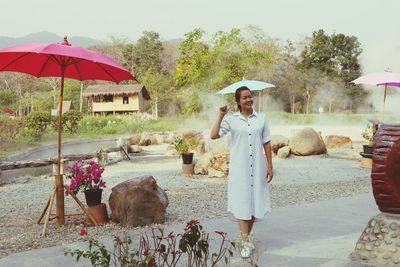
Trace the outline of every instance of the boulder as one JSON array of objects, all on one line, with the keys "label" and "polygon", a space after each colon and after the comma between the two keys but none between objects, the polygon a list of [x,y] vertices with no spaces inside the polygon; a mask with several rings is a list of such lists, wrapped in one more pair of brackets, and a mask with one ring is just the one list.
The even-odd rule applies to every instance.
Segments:
[{"label": "boulder", "polygon": [[111,216],[112,220],[124,226],[134,226],[132,227],[148,225],[155,223],[164,223],[165,219],[166,209],[169,203],[168,198],[164,190],[158,186],[153,176],[143,176],[128,180],[113,187],[109,200],[109,204],[111,211]]},{"label": "boulder", "polygon": [[159,134],[154,134],[153,137],[156,141],[156,144],[163,144],[165,139],[165,137],[163,135]]},{"label": "boulder", "polygon": [[136,135],[134,135],[129,138],[128,138],[127,142],[128,146],[134,145],[138,145],[139,144],[141,139],[140,135],[134,134]]},{"label": "boulder", "polygon": [[350,137],[338,135],[329,135],[325,137],[324,142],[327,148],[337,148],[352,149],[352,141],[350,138]]},{"label": "boulder", "polygon": [[182,139],[186,141],[191,139],[195,140],[195,141],[197,145],[192,151],[194,151],[200,154],[204,154],[205,152],[205,142],[203,136],[201,132],[193,131],[187,131],[182,133]]},{"label": "boulder", "polygon": [[139,145],[143,146],[147,146],[151,145],[152,142],[151,137],[149,134],[145,133],[144,132],[141,136],[141,138],[139,144]]},{"label": "boulder", "polygon": [[289,145],[289,139],[284,136],[280,135],[272,135],[271,146],[272,151],[276,154],[277,154],[278,150],[281,148]]},{"label": "boulder", "polygon": [[[217,155],[212,157],[210,161],[209,170],[208,168],[208,173],[210,177],[214,177],[212,176],[210,176],[210,174],[212,175],[216,173],[215,171],[218,171],[218,176],[215,177],[226,177],[228,175],[229,167],[229,154],[220,154],[222,155]],[[222,176],[221,175],[222,173],[224,175]]]},{"label": "boulder", "polygon": [[277,152],[277,156],[280,158],[286,158],[290,156],[290,154],[291,150],[289,146],[287,146],[280,148]]},{"label": "boulder", "polygon": [[207,175],[208,174],[208,170],[210,165],[210,161],[212,157],[211,154],[207,153],[206,153],[202,155],[201,155],[196,162],[195,167],[195,174]]},{"label": "boulder", "polygon": [[143,151],[142,147],[138,145],[131,145],[129,146],[128,147],[128,153],[139,153]]},{"label": "boulder", "polygon": [[289,139],[289,144],[292,154],[297,155],[305,156],[312,155],[326,154],[326,147],[323,141],[321,136],[313,128],[308,127],[299,131],[293,136]]}]

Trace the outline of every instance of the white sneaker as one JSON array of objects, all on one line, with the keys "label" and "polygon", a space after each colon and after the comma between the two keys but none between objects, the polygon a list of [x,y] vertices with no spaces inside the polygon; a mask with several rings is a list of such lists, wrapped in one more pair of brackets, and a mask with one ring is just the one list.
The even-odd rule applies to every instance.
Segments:
[{"label": "white sneaker", "polygon": [[240,250],[241,257],[245,259],[250,258],[251,255],[255,247],[254,246],[251,242],[247,241],[243,241],[241,251]]}]

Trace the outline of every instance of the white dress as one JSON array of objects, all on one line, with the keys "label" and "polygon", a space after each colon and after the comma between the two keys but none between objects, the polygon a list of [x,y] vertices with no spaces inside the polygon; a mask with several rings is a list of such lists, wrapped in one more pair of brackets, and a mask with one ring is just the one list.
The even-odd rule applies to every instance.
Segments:
[{"label": "white dress", "polygon": [[246,118],[238,112],[231,115],[226,116],[221,123],[219,131],[220,138],[230,131],[231,135],[231,143],[228,182],[228,213],[233,220],[249,220],[254,216],[256,221],[262,220],[271,211],[270,202],[269,185],[266,180],[267,170],[267,162],[264,156],[263,144],[271,141],[271,137],[269,127],[263,114],[253,111],[253,114]]}]

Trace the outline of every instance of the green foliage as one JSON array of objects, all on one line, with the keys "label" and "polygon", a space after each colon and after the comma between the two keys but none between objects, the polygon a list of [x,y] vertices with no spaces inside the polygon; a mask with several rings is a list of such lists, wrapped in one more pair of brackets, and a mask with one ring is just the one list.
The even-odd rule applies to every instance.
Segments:
[{"label": "green foliage", "polygon": [[[185,265],[189,267],[196,266],[209,266],[214,267],[220,263],[228,265],[230,258],[233,254],[232,248],[235,248],[235,243],[228,240],[226,232],[215,231],[219,240],[210,239],[210,234],[204,231],[202,225],[196,220],[187,222],[183,233],[175,234],[173,231],[166,235],[163,228],[151,228],[151,237],[147,232],[143,232],[139,240],[138,247],[133,247],[131,238],[127,235],[122,238],[115,236],[113,242],[113,249],[109,250],[104,244],[93,238],[87,238],[88,246],[88,251],[77,249],[73,251],[68,250],[64,252],[65,256],[70,255],[75,258],[78,263],[81,258],[89,259],[92,265],[102,267],[119,266],[148,267],[183,266],[180,259],[185,259]],[[209,245],[211,241],[217,242],[218,250],[212,251]]]},{"label": "green foliage", "polygon": [[8,107],[9,106],[15,103],[17,98],[17,94],[13,91],[8,89],[3,89],[5,90],[0,90],[0,108]]},{"label": "green foliage", "polygon": [[36,112],[32,112],[28,115],[26,120],[27,124],[26,125],[33,140],[36,141],[40,140],[40,139],[51,121],[51,117],[49,113],[47,112],[42,112],[38,111]]},{"label": "green foliage", "polygon": [[372,146],[373,144],[373,140],[374,136],[376,133],[378,129],[378,124],[376,124],[368,123],[365,129],[361,134],[362,137],[368,142],[369,146]]},{"label": "green foliage", "polygon": [[70,100],[71,102],[72,100],[72,106],[79,109],[80,102],[80,98],[81,82],[76,80],[68,79],[66,79],[64,85],[64,101]]},{"label": "green foliage", "polygon": [[62,117],[63,121],[63,125],[67,130],[69,133],[74,134],[78,131],[79,124],[82,118],[83,118],[83,114],[81,112],[74,110],[70,110],[66,112],[65,112]]},{"label": "green foliage", "polygon": [[182,114],[186,115],[190,115],[195,113],[199,113],[201,111],[202,107],[202,101],[200,93],[196,92],[198,91],[189,91],[187,96],[185,96],[186,100],[187,101],[184,101],[182,109]]},{"label": "green foliage", "polygon": [[208,46],[202,39],[205,33],[204,30],[198,28],[194,30],[185,34],[185,38],[182,42],[179,47],[180,56],[177,61],[177,64],[175,76],[175,83],[178,87],[182,87],[187,85],[191,85],[201,81],[209,72],[210,68],[210,55]]},{"label": "green foliage", "polygon": [[185,154],[189,153],[189,151],[195,148],[198,144],[197,140],[194,138],[184,139],[181,137],[176,137],[173,141],[172,143],[176,151],[180,154]]},{"label": "green foliage", "polygon": [[9,145],[15,143],[18,139],[20,135],[22,130],[25,126],[26,122],[24,118],[15,118],[13,119],[8,116],[0,116],[0,149],[2,149],[7,145]]},{"label": "green foliage", "polygon": [[[342,96],[350,98],[350,102],[347,106],[356,107],[364,101],[367,94],[360,86],[348,84],[361,75],[361,68],[359,62],[359,57],[362,52],[361,45],[356,36],[349,36],[339,33],[335,33],[331,35],[327,35],[322,29],[314,31],[310,41],[301,53],[302,60],[298,65],[299,69],[305,74],[304,78],[305,82],[303,88],[306,96],[308,102],[315,92],[315,88],[319,86],[324,80],[336,81],[343,84]],[[320,73],[315,80],[316,72]],[[311,70],[315,74],[309,75]],[[309,83],[313,80],[313,84]]]}]

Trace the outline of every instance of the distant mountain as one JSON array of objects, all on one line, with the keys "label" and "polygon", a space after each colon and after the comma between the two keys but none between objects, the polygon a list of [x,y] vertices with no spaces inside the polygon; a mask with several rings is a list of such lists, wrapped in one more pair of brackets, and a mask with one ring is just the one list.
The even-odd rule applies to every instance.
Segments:
[{"label": "distant mountain", "polygon": [[[0,48],[2,48],[17,44],[28,43],[55,43],[63,41],[63,37],[56,34],[44,31],[42,32],[34,33],[21,37],[15,38],[4,36],[0,36]],[[92,38],[80,36],[68,36],[69,42],[73,45],[79,46],[86,47],[102,43],[105,42],[98,40]]]}]

